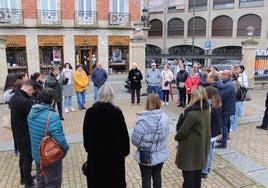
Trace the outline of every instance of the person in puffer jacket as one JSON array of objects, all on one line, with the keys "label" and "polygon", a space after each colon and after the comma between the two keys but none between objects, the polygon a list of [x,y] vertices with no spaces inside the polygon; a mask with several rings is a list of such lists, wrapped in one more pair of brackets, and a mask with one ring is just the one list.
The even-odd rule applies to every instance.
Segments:
[{"label": "person in puffer jacket", "polygon": [[[161,172],[163,165],[164,161],[166,161],[168,157],[167,137],[168,137],[170,126],[169,120],[166,114],[162,111],[161,106],[161,102],[158,94],[150,94],[147,98],[146,106],[146,110],[140,113],[136,120],[131,138],[132,138],[132,143],[138,148],[135,154],[134,159],[139,163],[142,179],[142,187],[150,187],[151,183],[151,178],[153,178],[153,183],[154,187],[161,187],[162,183],[161,176]],[[140,153],[139,148],[142,147],[151,147],[150,153],[151,151],[150,159],[151,159],[149,164],[145,164],[141,163],[140,157]]]},{"label": "person in puffer jacket", "polygon": [[56,94],[55,90],[51,88],[44,88],[38,95],[37,100],[37,104],[33,105],[29,114],[27,118],[29,129],[31,144],[31,150],[32,156],[36,164],[37,176],[37,181],[38,187],[46,187],[52,184],[56,188],[60,188],[62,180],[62,159],[51,165],[43,168],[44,176],[40,176],[40,167],[39,146],[41,141],[45,133],[46,123],[49,113],[52,112],[49,122],[48,126],[48,130],[47,134],[54,138],[65,154],[65,157],[69,147],[69,146],[65,138],[61,121],[59,115],[54,111],[53,104],[55,100]]}]

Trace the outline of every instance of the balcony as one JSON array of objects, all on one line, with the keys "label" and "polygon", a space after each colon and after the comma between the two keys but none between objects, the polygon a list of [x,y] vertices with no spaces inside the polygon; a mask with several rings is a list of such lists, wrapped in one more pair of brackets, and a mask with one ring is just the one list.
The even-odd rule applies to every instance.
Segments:
[{"label": "balcony", "polygon": [[23,23],[22,10],[20,9],[0,9],[0,24],[21,24]]},{"label": "balcony", "polygon": [[38,24],[44,24],[48,25],[61,24],[61,11],[59,10],[38,10]]},{"label": "balcony", "polygon": [[128,13],[109,13],[109,25],[122,26],[130,26],[130,14]]},{"label": "balcony", "polygon": [[97,12],[93,11],[76,11],[75,14],[75,23],[78,25],[97,25]]}]

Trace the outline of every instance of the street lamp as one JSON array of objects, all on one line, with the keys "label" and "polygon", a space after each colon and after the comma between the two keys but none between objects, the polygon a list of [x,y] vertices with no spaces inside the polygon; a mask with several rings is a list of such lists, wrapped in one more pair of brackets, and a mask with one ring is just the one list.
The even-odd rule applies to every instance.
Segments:
[{"label": "street lamp", "polygon": [[143,22],[143,26],[145,27],[149,27],[149,20],[150,16],[149,15],[149,10],[146,8],[145,7],[142,11],[142,13],[143,13],[141,17],[141,21]]}]

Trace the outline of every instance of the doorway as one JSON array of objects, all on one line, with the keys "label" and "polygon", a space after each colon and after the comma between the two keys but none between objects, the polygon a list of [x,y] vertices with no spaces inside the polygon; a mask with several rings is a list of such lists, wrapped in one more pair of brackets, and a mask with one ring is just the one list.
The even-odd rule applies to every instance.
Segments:
[{"label": "doorway", "polygon": [[83,65],[84,69],[84,71],[88,74],[86,75],[91,75],[93,67],[92,64],[92,50],[90,49],[80,49],[80,53],[81,61],[80,63]]}]

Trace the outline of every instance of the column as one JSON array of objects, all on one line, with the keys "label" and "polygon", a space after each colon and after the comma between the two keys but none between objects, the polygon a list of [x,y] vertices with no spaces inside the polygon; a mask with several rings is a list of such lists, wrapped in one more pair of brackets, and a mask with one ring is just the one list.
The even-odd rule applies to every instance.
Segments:
[{"label": "column", "polygon": [[249,38],[244,41],[241,42],[242,46],[243,64],[245,66],[245,70],[248,77],[249,87],[255,88],[254,87],[254,69],[255,61],[256,51],[258,43],[257,41],[251,38]]},{"label": "column", "polygon": [[143,36],[143,32],[142,27],[143,23],[141,22],[136,22],[138,23],[134,23],[135,28],[134,35],[130,40],[131,41],[130,46],[130,57],[129,66],[131,69],[132,65],[130,65],[134,62],[135,62],[137,63],[137,67],[141,72],[143,76],[142,84],[141,95],[147,95],[147,85],[145,79],[146,70],[145,69],[145,56],[146,38]]},{"label": "column", "polygon": [[[4,87],[5,82],[7,75],[7,71],[8,73],[7,69],[6,54],[6,50],[5,41],[7,40],[0,38],[0,89],[2,90]],[[2,96],[0,100],[2,103]]]}]

